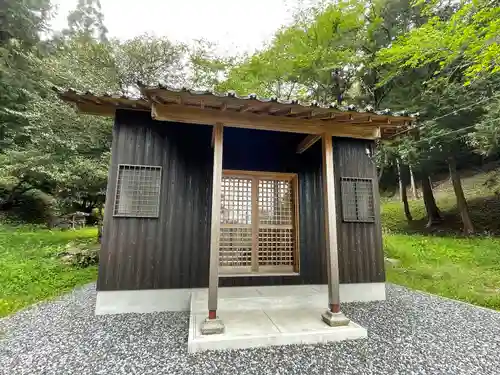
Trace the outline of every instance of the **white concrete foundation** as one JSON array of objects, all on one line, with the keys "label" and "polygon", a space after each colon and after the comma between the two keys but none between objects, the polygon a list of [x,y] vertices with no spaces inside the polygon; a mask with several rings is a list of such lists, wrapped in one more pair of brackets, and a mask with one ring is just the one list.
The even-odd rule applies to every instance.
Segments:
[{"label": "white concrete foundation", "polygon": [[188,349],[191,353],[208,350],[240,349],[278,345],[303,344],[312,344],[366,338],[368,330],[351,321],[348,326],[330,327],[322,321],[321,315],[324,311],[327,304],[327,295],[317,288],[309,286],[298,286],[289,288],[287,296],[277,287],[255,288],[250,295],[241,290],[234,289],[229,293],[219,293],[219,308],[216,313],[226,326],[224,334],[208,335],[202,335],[200,329],[201,324],[207,317],[207,292],[202,290],[192,294]]},{"label": "white concrete foundation", "polygon": [[[103,291],[98,291],[97,296],[95,313],[98,315],[128,313],[145,313],[163,311],[190,311],[191,296],[199,292],[207,294],[207,288],[197,289],[167,289],[145,290]],[[323,310],[326,305],[322,298],[326,298],[327,285],[298,285],[296,286],[273,286],[251,287],[225,287],[219,288],[219,305],[223,308],[231,303],[223,300],[228,297],[262,297],[269,296],[274,298],[269,301],[262,300],[258,303],[272,305],[280,298],[285,305],[297,293],[307,297],[309,302],[319,303]],[[340,302],[366,302],[386,299],[385,283],[357,283],[355,284],[340,284]],[[197,304],[206,312],[207,302],[200,302],[200,294],[198,294]]]}]

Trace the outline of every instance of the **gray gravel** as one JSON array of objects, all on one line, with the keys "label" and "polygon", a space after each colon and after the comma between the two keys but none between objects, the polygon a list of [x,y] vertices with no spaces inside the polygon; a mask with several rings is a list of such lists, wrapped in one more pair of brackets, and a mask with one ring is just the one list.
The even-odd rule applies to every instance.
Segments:
[{"label": "gray gravel", "polygon": [[188,313],[136,314],[94,317],[95,285],[88,285],[54,301],[36,305],[0,321],[0,374],[191,374],[422,374],[500,374],[500,313],[394,286],[388,285],[388,298],[386,302],[346,304],[343,311],[352,319],[369,329],[369,340],[364,340],[312,346],[291,346],[221,352],[207,352],[191,355],[187,353]]}]

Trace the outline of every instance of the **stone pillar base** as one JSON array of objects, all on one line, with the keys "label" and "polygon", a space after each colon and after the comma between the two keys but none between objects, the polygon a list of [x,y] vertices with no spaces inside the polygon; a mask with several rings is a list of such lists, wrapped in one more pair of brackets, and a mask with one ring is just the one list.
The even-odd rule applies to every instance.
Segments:
[{"label": "stone pillar base", "polygon": [[212,319],[207,318],[203,321],[201,325],[201,331],[202,335],[205,335],[220,334],[224,333],[225,327],[222,321],[222,320],[217,317],[218,318]]},{"label": "stone pillar base", "polygon": [[327,324],[330,326],[334,327],[339,326],[346,326],[350,323],[350,319],[345,316],[342,312],[334,313],[329,310],[322,314],[322,320]]}]

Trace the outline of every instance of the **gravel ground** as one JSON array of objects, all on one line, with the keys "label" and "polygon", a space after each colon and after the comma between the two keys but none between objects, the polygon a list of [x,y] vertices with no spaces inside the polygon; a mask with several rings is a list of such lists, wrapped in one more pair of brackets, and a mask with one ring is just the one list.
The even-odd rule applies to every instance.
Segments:
[{"label": "gravel ground", "polygon": [[344,304],[344,312],[355,321],[368,328],[370,339],[313,346],[291,346],[220,352],[207,352],[191,355],[187,353],[188,313],[135,314],[94,317],[95,285],[88,285],[54,301],[39,304],[0,321],[0,374],[191,374],[417,374],[500,374],[500,313],[390,285],[387,286],[388,298],[386,302]]}]

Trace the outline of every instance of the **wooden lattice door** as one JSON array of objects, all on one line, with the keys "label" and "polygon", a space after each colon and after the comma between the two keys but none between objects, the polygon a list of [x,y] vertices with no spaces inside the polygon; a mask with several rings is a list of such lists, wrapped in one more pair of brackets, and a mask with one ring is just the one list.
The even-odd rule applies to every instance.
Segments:
[{"label": "wooden lattice door", "polygon": [[297,178],[295,174],[290,174],[238,171],[224,171],[221,186],[221,223],[219,257],[220,273],[242,274],[249,273],[283,273],[298,272],[298,246],[296,225],[298,209],[297,194]]}]

